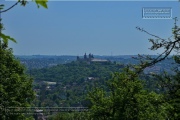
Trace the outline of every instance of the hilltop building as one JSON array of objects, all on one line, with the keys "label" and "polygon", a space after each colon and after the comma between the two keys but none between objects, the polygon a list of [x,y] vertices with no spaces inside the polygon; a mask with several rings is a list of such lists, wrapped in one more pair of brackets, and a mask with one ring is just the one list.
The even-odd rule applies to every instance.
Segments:
[{"label": "hilltop building", "polygon": [[85,52],[83,59],[82,57],[81,59],[78,55],[77,57],[77,61],[81,61],[92,62],[109,62],[109,60],[103,59],[94,58],[93,54],[90,53],[88,56]]}]

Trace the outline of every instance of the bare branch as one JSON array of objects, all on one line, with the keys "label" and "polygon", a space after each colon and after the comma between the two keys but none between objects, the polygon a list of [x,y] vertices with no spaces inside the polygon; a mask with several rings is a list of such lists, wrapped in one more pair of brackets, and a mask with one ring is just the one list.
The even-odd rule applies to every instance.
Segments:
[{"label": "bare branch", "polygon": [[165,60],[170,54],[173,50],[179,51],[180,49],[180,34],[179,36],[180,28],[179,29],[177,25],[176,26],[177,18],[174,18],[175,21],[173,31],[174,40],[169,39],[172,37],[172,36],[167,39],[168,40],[164,39],[163,39],[155,35],[154,35],[139,27],[136,27],[136,29],[140,30],[138,31],[144,32],[149,35],[154,37],[158,39],[154,40],[155,39],[149,39],[149,42],[153,43],[152,44],[151,48],[149,49],[152,50],[157,50],[161,48],[165,49],[164,50],[164,51],[155,58],[153,58],[150,56],[144,55],[146,56],[138,55],[139,56],[134,59],[141,61],[140,62],[139,66],[138,68],[136,64],[133,68],[137,71],[136,72],[137,74],[141,73],[145,68],[152,66],[161,61]]},{"label": "bare branch", "polygon": [[7,12],[8,11],[17,5],[19,5],[17,4],[21,2],[19,1],[17,2],[13,5],[7,9],[2,11],[0,11],[0,13]]},{"label": "bare branch", "polygon": [[165,39],[163,39],[155,35],[150,33],[143,29],[139,27],[137,27],[135,28],[139,30],[139,31],[147,33],[149,35],[159,39],[165,41]]}]

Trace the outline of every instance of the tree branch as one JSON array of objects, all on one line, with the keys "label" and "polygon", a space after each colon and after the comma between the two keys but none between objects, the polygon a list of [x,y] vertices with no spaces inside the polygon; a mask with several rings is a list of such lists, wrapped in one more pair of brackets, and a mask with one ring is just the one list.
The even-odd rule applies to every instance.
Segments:
[{"label": "tree branch", "polygon": [[8,11],[17,5],[19,5],[17,4],[21,2],[19,1],[17,2],[13,5],[7,9],[2,11],[0,11],[0,13],[7,12]]},{"label": "tree branch", "polygon": [[[137,74],[141,73],[145,68],[152,66],[161,61],[167,58],[173,50],[180,50],[180,38],[179,34],[180,28],[178,28],[177,24],[176,26],[177,18],[175,18],[175,27],[173,29],[173,35],[175,40],[173,42],[169,37],[168,39],[169,41],[166,40],[161,38],[158,36],[154,35],[139,27],[136,27],[139,31],[144,32],[149,35],[154,37],[158,39],[156,41],[152,39],[148,40],[153,44],[152,47],[149,49],[154,50],[156,50],[162,48],[163,48],[166,50],[163,52],[155,58],[154,58],[147,56],[138,55],[138,57],[132,57],[135,59],[140,61],[139,67],[133,67],[133,66],[131,67],[135,68]],[[150,62],[146,62],[146,60],[150,60]]]}]

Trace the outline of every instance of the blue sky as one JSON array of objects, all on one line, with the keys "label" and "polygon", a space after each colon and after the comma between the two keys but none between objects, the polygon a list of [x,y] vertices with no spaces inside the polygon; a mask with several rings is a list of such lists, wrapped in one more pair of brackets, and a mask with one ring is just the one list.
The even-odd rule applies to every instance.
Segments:
[{"label": "blue sky", "polygon": [[[86,52],[87,53],[92,53],[96,55],[125,55],[148,54],[154,54],[159,53],[162,51],[151,51],[148,49],[151,45],[147,40],[152,37],[135,29],[136,26],[142,27],[146,30],[163,38],[167,38],[171,36],[171,29],[173,26],[174,21],[171,19],[142,19],[142,7],[172,7],[172,17],[180,17],[180,2],[165,1],[159,2],[155,1],[151,2],[147,2],[138,1],[134,2],[130,1],[126,2],[121,1],[111,2],[105,1],[107,2],[64,2],[60,1],[52,2],[52,1],[48,3],[48,9],[44,9],[42,8],[38,9],[35,3],[29,2],[26,7],[18,6],[7,12],[2,14],[3,22],[6,29],[4,32],[9,35],[10,35],[16,39],[18,43],[16,44],[11,42],[10,45],[14,50],[14,54],[19,55],[38,55],[36,54],[45,55],[82,55]],[[3,1],[7,8],[15,2]]]}]

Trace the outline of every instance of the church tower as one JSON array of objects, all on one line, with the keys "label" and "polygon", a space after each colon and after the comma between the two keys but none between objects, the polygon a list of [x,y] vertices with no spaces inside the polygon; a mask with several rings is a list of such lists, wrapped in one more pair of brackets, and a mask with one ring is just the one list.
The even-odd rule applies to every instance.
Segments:
[{"label": "church tower", "polygon": [[84,59],[85,60],[87,60],[87,56],[85,52]]}]

